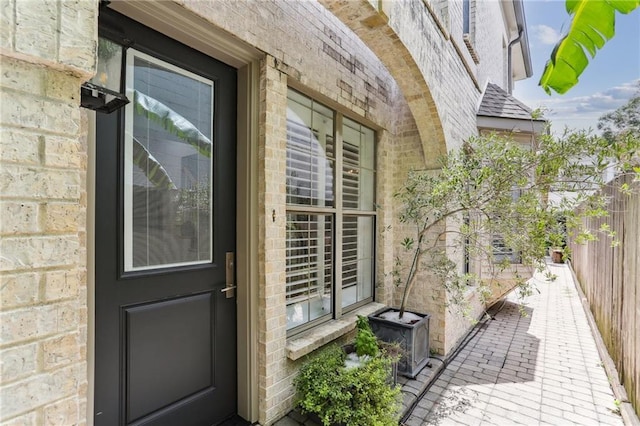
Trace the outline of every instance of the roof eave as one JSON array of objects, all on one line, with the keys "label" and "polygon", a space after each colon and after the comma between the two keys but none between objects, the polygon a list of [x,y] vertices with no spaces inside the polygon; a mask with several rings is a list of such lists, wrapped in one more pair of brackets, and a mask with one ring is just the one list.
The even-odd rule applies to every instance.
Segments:
[{"label": "roof eave", "polygon": [[477,127],[480,129],[495,130],[500,131],[521,133],[538,134],[544,133],[547,126],[547,121],[543,120],[529,120],[513,118],[489,116],[477,115]]}]

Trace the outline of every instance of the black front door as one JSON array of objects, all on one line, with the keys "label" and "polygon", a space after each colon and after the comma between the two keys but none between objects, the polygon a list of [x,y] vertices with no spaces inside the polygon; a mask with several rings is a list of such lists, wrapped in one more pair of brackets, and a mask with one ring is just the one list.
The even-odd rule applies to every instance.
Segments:
[{"label": "black front door", "polygon": [[[110,79],[110,67],[122,67],[123,86],[131,103],[113,114],[97,114],[96,192],[96,303],[95,425],[210,425],[219,423],[236,412],[236,306],[230,292],[223,291],[226,281],[226,255],[235,251],[236,73],[234,69],[111,11],[105,10],[100,14],[101,52],[99,78]],[[120,43],[129,46],[123,55],[118,55]]]}]

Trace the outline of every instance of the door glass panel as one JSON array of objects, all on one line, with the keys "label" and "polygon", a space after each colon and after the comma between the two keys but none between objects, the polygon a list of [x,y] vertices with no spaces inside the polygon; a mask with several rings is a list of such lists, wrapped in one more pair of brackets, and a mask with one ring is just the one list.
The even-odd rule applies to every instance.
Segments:
[{"label": "door glass panel", "polygon": [[133,100],[127,107],[125,123],[124,184],[124,255],[125,271],[141,270],[162,267],[207,263],[212,260],[212,159],[213,103],[214,89],[212,81],[130,48],[127,54],[127,96]]}]

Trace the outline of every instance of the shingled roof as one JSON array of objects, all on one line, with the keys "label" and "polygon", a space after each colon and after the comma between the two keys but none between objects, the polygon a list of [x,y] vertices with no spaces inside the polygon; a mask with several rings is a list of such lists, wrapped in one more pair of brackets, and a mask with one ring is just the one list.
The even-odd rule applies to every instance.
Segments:
[{"label": "shingled roof", "polygon": [[479,116],[532,120],[532,110],[524,104],[494,83],[488,83],[487,87],[477,114]]}]

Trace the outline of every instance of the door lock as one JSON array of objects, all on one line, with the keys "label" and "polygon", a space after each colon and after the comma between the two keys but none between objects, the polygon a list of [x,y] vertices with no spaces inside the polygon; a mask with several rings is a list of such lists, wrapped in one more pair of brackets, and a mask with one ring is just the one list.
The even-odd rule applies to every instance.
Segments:
[{"label": "door lock", "polygon": [[225,267],[226,271],[226,276],[225,287],[220,291],[226,294],[226,298],[231,298],[235,297],[235,290],[237,287],[235,284],[235,266],[234,257],[235,257],[233,252],[226,252],[226,263]]}]

